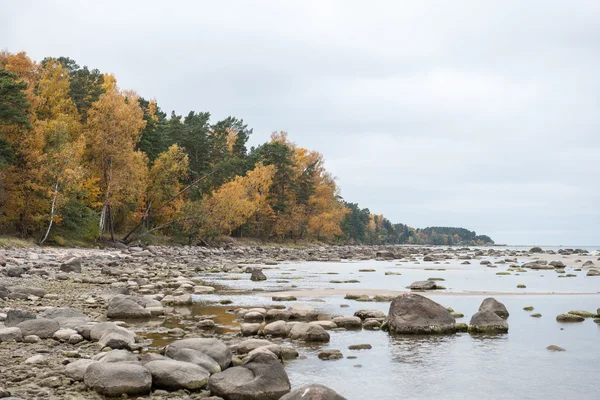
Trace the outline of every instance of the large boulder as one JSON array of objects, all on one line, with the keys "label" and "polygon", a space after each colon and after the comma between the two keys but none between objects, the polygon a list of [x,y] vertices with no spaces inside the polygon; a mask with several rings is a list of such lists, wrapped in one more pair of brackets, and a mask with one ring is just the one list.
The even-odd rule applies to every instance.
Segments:
[{"label": "large boulder", "polygon": [[102,352],[94,356],[91,360],[98,361],[107,363],[124,362],[130,362],[137,363],[139,360],[137,355],[126,350],[115,349],[107,352]]},{"label": "large boulder", "polygon": [[143,300],[134,296],[120,295],[115,295],[110,301],[108,305],[107,317],[113,319],[143,318],[151,318],[151,311],[147,309],[144,304],[140,304]]},{"label": "large boulder", "polygon": [[81,262],[81,258],[77,257],[73,257],[63,263],[60,267],[60,271],[65,272],[70,272],[81,273],[82,271]]},{"label": "large boulder", "polygon": [[185,339],[177,340],[168,345],[165,350],[165,356],[172,358],[172,355],[176,354],[179,349],[191,349],[199,351],[214,359],[219,365],[222,370],[226,369],[230,365],[232,357],[232,353],[228,346],[227,346],[220,340],[212,338],[191,338]]},{"label": "large boulder", "polygon": [[245,363],[241,366],[230,368],[222,372],[212,375],[209,380],[209,388],[213,395],[219,396],[227,400],[277,400],[290,391],[290,384],[289,379],[281,362],[272,353],[260,351],[251,355]]},{"label": "large boulder", "polygon": [[423,296],[413,293],[409,293],[398,296],[392,301],[386,321],[390,332],[394,333],[405,334],[455,333],[456,329],[456,325],[455,320],[447,309],[441,305]]},{"label": "large boulder", "polygon": [[189,363],[197,365],[208,371],[211,374],[221,372],[221,367],[215,360],[204,353],[200,351],[189,348],[182,348],[177,350],[170,353],[170,357],[175,360]]},{"label": "large boulder", "polygon": [[346,400],[346,398],[338,394],[338,393],[327,387],[319,384],[309,384],[300,387],[283,396],[278,400]]},{"label": "large boulder", "polygon": [[152,376],[152,385],[156,388],[171,390],[181,390],[179,389],[196,390],[202,388],[207,384],[210,373],[202,367],[191,363],[173,360],[157,360],[146,363],[145,366],[150,372]]},{"label": "large boulder", "polygon": [[23,336],[33,335],[37,336],[42,339],[52,338],[55,332],[59,330],[60,327],[57,321],[43,318],[39,318],[37,319],[32,319],[24,321],[18,324],[17,327],[21,329]]},{"label": "large boulder", "polygon": [[65,367],[65,375],[70,378],[77,381],[83,381],[85,373],[88,367],[92,364],[98,362],[90,359],[81,359],[70,363]]},{"label": "large boulder", "polygon": [[89,322],[89,318],[81,312],[72,308],[64,307],[66,308],[53,308],[46,310],[40,314],[41,317],[49,319],[54,320],[59,323],[61,328],[74,328],[85,323]]},{"label": "large boulder", "polygon": [[15,327],[20,323],[27,320],[36,319],[36,315],[27,311],[23,310],[13,309],[15,310],[8,310],[6,318],[4,322],[6,327]]},{"label": "large boulder", "polygon": [[288,310],[290,314],[289,317],[290,320],[298,320],[309,321],[318,319],[319,312],[309,305],[301,304],[290,306]]},{"label": "large boulder", "polygon": [[291,328],[288,335],[289,338],[295,340],[300,340],[308,342],[329,342],[330,336],[328,332],[321,326],[315,324],[305,323],[295,323]]},{"label": "large boulder", "polygon": [[495,314],[504,319],[508,318],[509,313],[504,304],[499,302],[493,298],[485,298],[479,308],[479,311],[483,311],[486,310],[494,312]]},{"label": "large boulder", "polygon": [[343,328],[350,330],[358,330],[362,329],[362,322],[361,318],[354,316],[350,317],[336,317],[332,319],[332,322],[336,324],[338,327]]},{"label": "large boulder", "polygon": [[143,395],[150,392],[152,384],[152,377],[150,371],[143,366],[127,362],[107,363],[96,362],[89,365],[85,371],[84,376],[84,382],[90,388],[103,395],[113,397],[119,397],[123,395]]},{"label": "large boulder", "polygon": [[508,332],[509,327],[506,321],[491,310],[483,310],[474,314],[472,317],[468,328],[469,332],[478,333],[504,333]]},{"label": "large boulder", "polygon": [[[109,347],[113,349],[122,349],[135,343],[136,336],[134,332],[128,330],[113,323],[107,322],[106,322],[93,325],[89,331],[89,340],[96,341],[103,347]],[[87,335],[83,334],[81,335],[85,337]]]},{"label": "large boulder", "polygon": [[287,327],[287,323],[284,321],[274,321],[274,322],[267,324],[263,329],[263,334],[268,335],[276,337],[283,337],[287,336],[288,331]]}]

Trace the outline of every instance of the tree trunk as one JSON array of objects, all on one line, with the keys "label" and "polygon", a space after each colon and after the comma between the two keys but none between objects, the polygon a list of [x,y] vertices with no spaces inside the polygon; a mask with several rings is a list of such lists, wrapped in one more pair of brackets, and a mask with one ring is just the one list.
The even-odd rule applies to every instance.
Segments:
[{"label": "tree trunk", "polygon": [[54,193],[54,194],[52,199],[50,217],[50,221],[44,237],[41,239],[40,244],[43,244],[46,240],[50,232],[51,228],[53,224],[53,219],[55,211],[55,206],[58,194],[58,189],[59,183],[58,178],[55,184]]}]

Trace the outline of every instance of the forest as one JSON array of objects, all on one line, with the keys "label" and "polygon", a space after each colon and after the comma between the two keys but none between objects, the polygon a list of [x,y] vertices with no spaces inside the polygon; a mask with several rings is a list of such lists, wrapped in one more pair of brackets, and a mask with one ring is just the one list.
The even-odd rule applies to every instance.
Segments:
[{"label": "forest", "polygon": [[119,88],[113,75],[80,66],[69,57],[47,58],[38,63],[22,52],[14,54],[3,50],[0,54],[0,230],[3,234],[33,239],[40,244],[66,245],[103,242],[208,244],[229,237],[278,242],[318,241],[328,243],[375,244],[493,244],[492,238],[462,228],[436,227],[417,229],[401,224],[394,224],[384,217],[343,199],[334,178],[324,167],[324,158],[319,152],[301,147],[291,141],[286,132],[273,132],[269,141],[256,147],[246,147],[253,130],[241,119],[231,117],[214,122],[209,112],[190,111],[187,115],[166,114],[155,99],[147,100],[132,91]]}]

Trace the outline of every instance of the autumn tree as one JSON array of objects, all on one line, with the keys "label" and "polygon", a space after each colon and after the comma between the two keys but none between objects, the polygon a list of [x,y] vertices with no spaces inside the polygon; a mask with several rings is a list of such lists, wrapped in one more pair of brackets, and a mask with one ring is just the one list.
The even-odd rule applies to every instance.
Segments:
[{"label": "autumn tree", "polygon": [[147,158],[145,154],[135,149],[145,124],[136,93],[122,91],[117,88],[116,79],[111,75],[105,75],[103,86],[104,92],[91,107],[86,127],[87,134],[86,153],[90,168],[98,181],[101,193],[99,230],[101,234],[107,227],[113,241],[116,221],[126,224],[132,213],[140,209],[141,201],[146,190],[147,168]]}]

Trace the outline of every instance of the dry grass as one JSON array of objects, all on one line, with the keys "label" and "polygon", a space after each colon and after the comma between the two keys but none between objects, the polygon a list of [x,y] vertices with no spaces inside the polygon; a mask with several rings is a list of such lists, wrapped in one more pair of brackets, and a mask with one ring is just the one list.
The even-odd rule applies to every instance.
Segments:
[{"label": "dry grass", "polygon": [[21,248],[33,247],[34,245],[34,241],[30,239],[20,239],[20,238],[0,236],[0,248],[14,247]]}]

